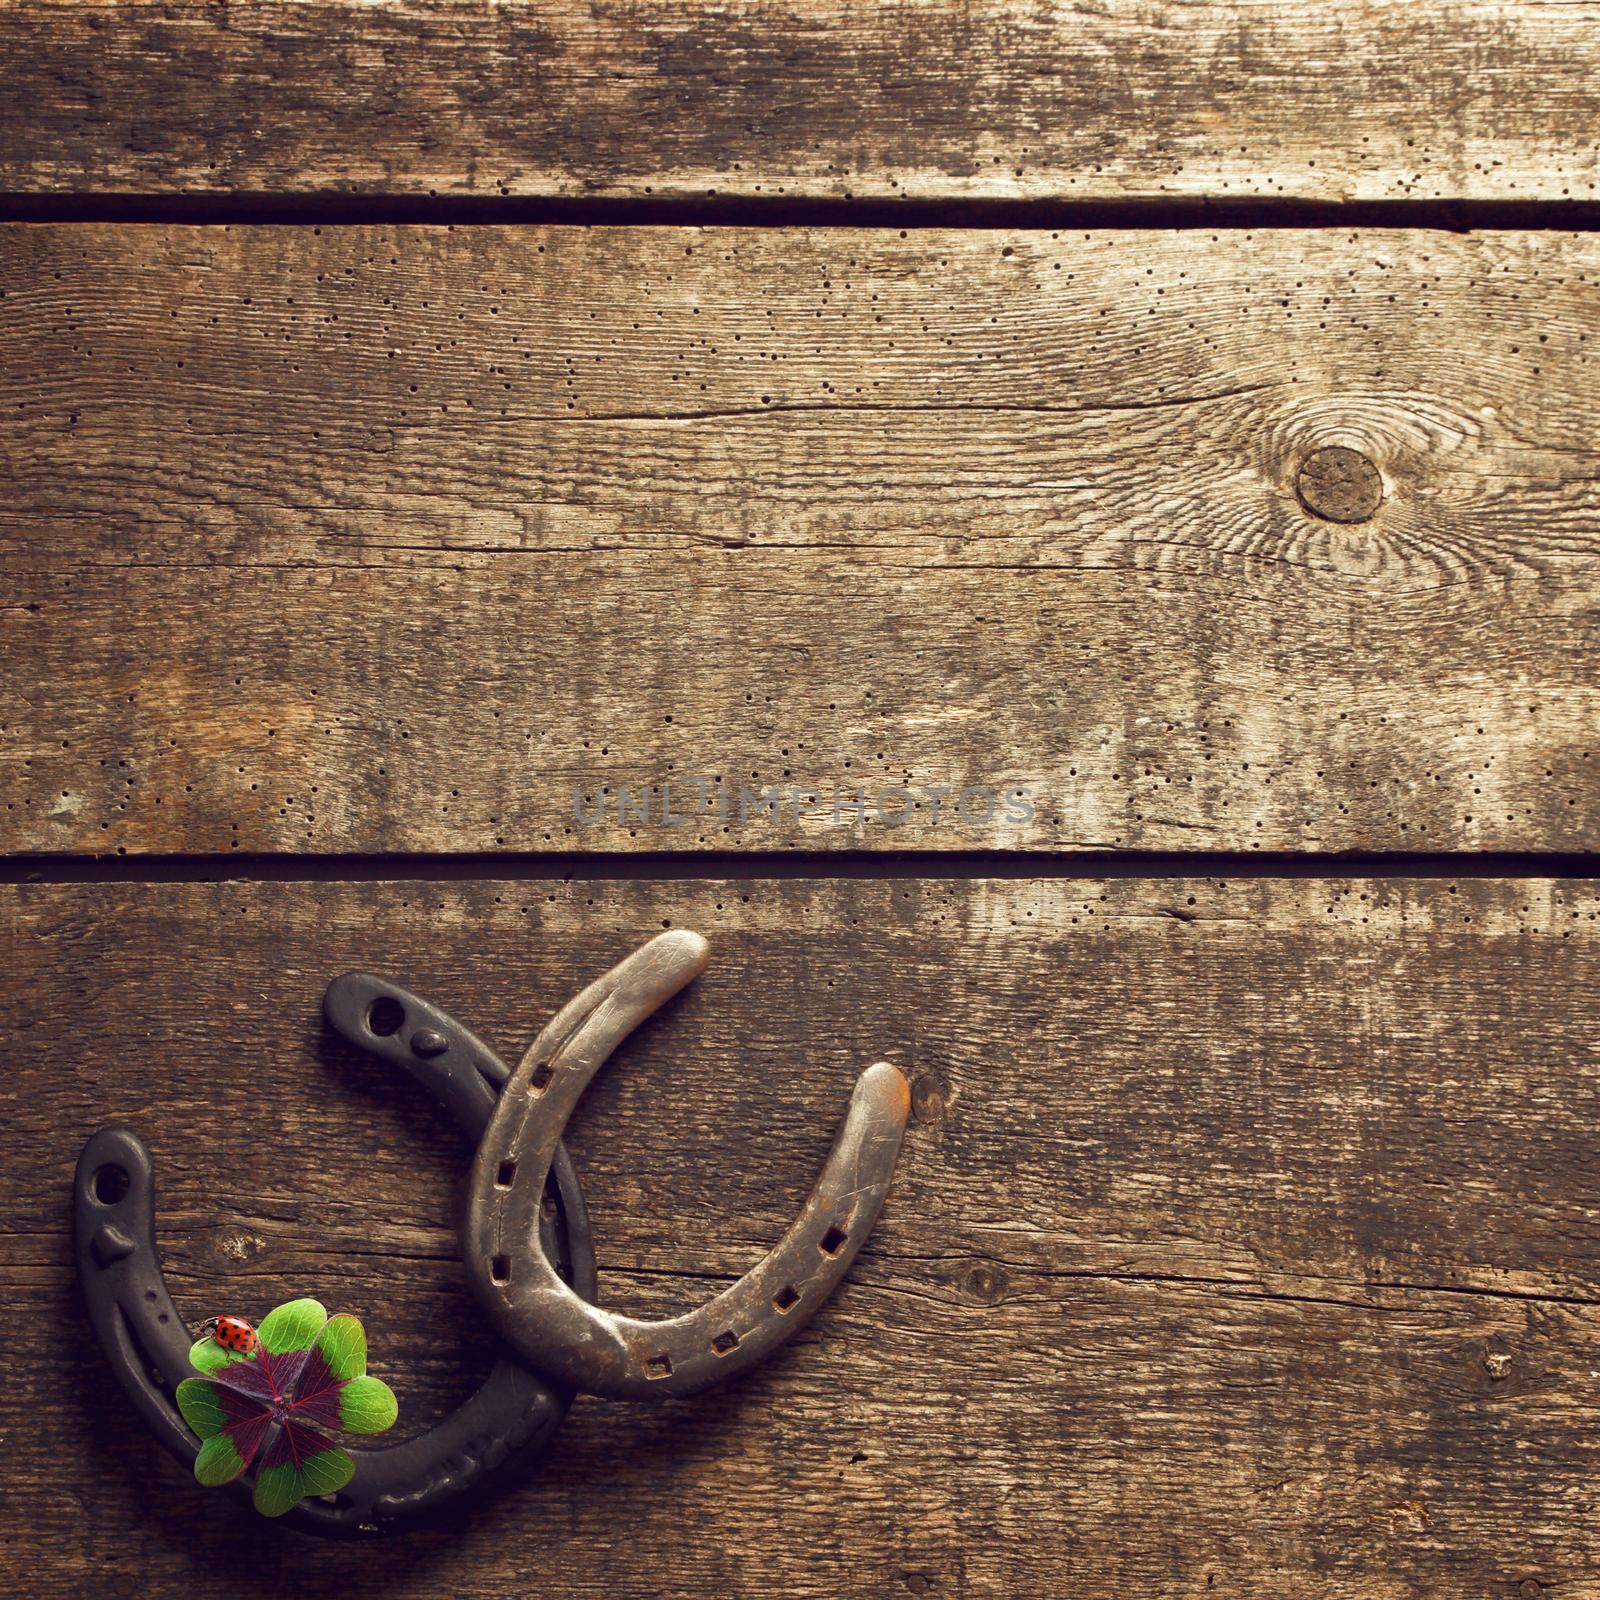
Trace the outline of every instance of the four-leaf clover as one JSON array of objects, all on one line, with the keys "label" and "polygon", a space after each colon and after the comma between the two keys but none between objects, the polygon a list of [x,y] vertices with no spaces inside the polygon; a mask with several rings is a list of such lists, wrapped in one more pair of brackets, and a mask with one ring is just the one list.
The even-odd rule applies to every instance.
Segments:
[{"label": "four-leaf clover", "polygon": [[216,1486],[232,1482],[256,1463],[253,1504],[264,1516],[282,1516],[304,1497],[334,1494],[349,1482],[356,1468],[352,1456],[327,1436],[331,1432],[369,1434],[384,1431],[396,1421],[397,1403],[388,1385],[366,1374],[366,1339],[360,1322],[350,1314],[328,1318],[322,1304],[305,1298],[277,1307],[258,1326],[258,1348],[246,1354],[225,1349],[209,1336],[198,1341],[189,1352],[192,1365],[207,1376],[182,1380],[175,1395],[184,1420],[203,1441],[193,1470],[201,1485]]}]

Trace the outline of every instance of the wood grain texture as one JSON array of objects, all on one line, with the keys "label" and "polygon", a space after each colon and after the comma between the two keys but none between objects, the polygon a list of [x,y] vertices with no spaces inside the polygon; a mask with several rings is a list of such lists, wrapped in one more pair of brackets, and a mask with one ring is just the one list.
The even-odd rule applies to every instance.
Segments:
[{"label": "wood grain texture", "polygon": [[78,1327],[64,1207],[79,1140],[110,1119],[142,1128],[158,1160],[158,1234],[184,1314],[258,1310],[301,1291],[361,1313],[411,1429],[451,1404],[490,1357],[455,1258],[452,1203],[470,1154],[421,1096],[320,1033],[316,1005],[327,977],[355,963],[403,977],[515,1053],[572,990],[669,921],[709,934],[711,970],[621,1053],[589,1092],[570,1139],[593,1208],[606,1302],[659,1315],[734,1277],[776,1238],[823,1157],[859,1065],[882,1055],[907,1067],[919,1109],[883,1219],[835,1301],[784,1355],[732,1391],[660,1408],[582,1403],[539,1479],[463,1529],[366,1551],[315,1549],[320,1579],[353,1595],[1018,1595],[1422,1597],[1589,1596],[1600,1590],[1594,1371],[1600,1360],[1596,1131],[1600,1124],[1600,892],[1592,882],[1165,881],[259,884],[11,887],[0,1132],[5,1171],[0,1479],[11,1580],[42,1600],[88,1592],[113,1568],[153,1597],[186,1595],[219,1569],[241,1596],[281,1592],[309,1554],[196,1491],[140,1431]]},{"label": "wood grain texture", "polygon": [[[12,851],[858,848],[1589,849],[1599,838],[1600,242],[1587,235],[1276,231],[1253,234],[430,228],[46,227],[0,234],[0,406],[6,419],[5,626],[0,635],[0,847]],[[1360,450],[1380,471],[1384,500],[1371,520],[1345,525],[1312,516],[1295,493],[1300,463],[1333,444]],[[738,792],[819,793],[769,816]],[[979,796],[1015,787],[1033,814]],[[625,789],[650,812],[617,821]]]},{"label": "wood grain texture", "polygon": [[1600,50],[1590,9],[1556,0],[1429,0],[1404,6],[1293,0],[1075,5],[1060,0],[792,5],[753,0],[692,7],[665,0],[600,3],[283,3],[162,0],[91,4],[14,0],[0,11],[0,188],[24,192],[395,194],[1100,199],[1147,197],[1594,199],[1600,191],[1594,124],[1600,113]]}]

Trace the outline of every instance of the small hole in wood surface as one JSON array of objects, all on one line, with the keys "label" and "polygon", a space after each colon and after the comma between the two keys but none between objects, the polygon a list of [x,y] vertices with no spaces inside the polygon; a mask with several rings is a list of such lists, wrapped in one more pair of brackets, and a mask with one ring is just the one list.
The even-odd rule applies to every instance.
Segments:
[{"label": "small hole in wood surface", "polygon": [[714,1337],[711,1342],[712,1350],[719,1356],[725,1356],[738,1347],[739,1341],[737,1334],[731,1330],[727,1330]]},{"label": "small hole in wood surface", "polygon": [[800,1294],[790,1285],[784,1285],[773,1298],[774,1309],[781,1313],[787,1313],[799,1302]]},{"label": "small hole in wood surface", "polygon": [[490,1261],[490,1270],[491,1280],[498,1285],[503,1285],[509,1282],[511,1277],[512,1264],[509,1256],[504,1254],[498,1254]]},{"label": "small hole in wood surface", "polygon": [[547,1062],[540,1062],[534,1067],[529,1080],[529,1093],[535,1095],[542,1094],[548,1086],[554,1075],[553,1067]]},{"label": "small hole in wood surface", "polygon": [[496,1187],[506,1191],[513,1185],[518,1164],[513,1160],[507,1160],[500,1163],[497,1172],[495,1181]]},{"label": "small hole in wood surface", "polygon": [[835,1225],[829,1228],[820,1242],[820,1248],[823,1253],[829,1256],[836,1256],[848,1237],[846,1232]]},{"label": "small hole in wood surface", "polygon": [[653,1380],[668,1378],[673,1371],[670,1357],[665,1353],[661,1353],[647,1359],[645,1364],[647,1377]]}]

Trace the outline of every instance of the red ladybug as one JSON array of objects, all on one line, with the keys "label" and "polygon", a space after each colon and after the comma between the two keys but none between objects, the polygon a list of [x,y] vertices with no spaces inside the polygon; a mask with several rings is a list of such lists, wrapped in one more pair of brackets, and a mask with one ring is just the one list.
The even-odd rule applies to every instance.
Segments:
[{"label": "red ladybug", "polygon": [[205,1329],[216,1342],[225,1349],[239,1354],[248,1355],[254,1354],[259,1347],[259,1339],[254,1327],[243,1319],[233,1316],[222,1316],[208,1320]]}]

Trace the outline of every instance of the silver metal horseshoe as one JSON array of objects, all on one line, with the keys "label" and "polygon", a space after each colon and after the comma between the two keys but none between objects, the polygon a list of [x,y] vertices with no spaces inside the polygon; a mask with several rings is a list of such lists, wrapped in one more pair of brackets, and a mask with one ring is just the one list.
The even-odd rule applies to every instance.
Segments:
[{"label": "silver metal horseshoe", "polygon": [[746,1275],[698,1309],[666,1321],[643,1321],[608,1312],[582,1299],[555,1273],[538,1238],[545,1178],[567,1122],[588,1084],[623,1038],[705,969],[709,949],[703,937],[685,930],[661,933],[564,1006],[526,1053],[502,1092],[475,1157],[462,1247],[469,1279],[493,1326],[535,1370],[568,1387],[612,1398],[661,1398],[693,1394],[751,1368],[804,1325],[838,1285],[877,1219],[892,1176],[911,1104],[906,1079],[895,1066],[877,1062],[860,1075],[840,1134],[811,1193],[778,1244]]}]

